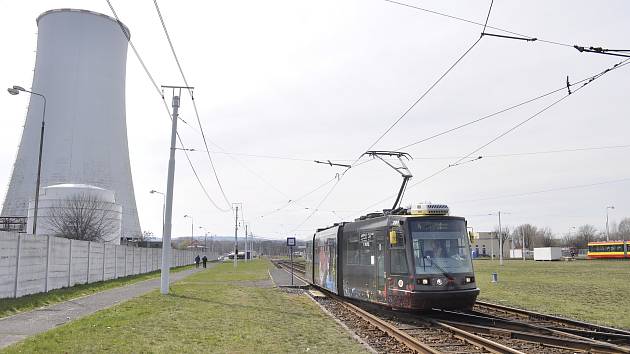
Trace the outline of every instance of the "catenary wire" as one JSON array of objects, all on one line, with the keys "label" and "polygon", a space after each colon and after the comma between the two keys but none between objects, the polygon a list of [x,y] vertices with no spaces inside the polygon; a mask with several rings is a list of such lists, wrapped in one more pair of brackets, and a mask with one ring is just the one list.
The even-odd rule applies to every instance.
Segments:
[{"label": "catenary wire", "polygon": [[[416,101],[383,132],[365,151],[369,151],[389,133],[401,120],[405,118],[410,111],[432,91],[442,79],[458,65],[466,56],[480,41],[482,37],[480,37],[437,79]],[[363,155],[363,152],[362,154],[350,165],[354,165]]]},{"label": "catenary wire", "polygon": [[[364,151],[369,151],[389,133],[400,121],[406,117],[408,113],[434,89],[442,79],[458,65],[472,50],[480,41],[484,36],[480,36],[446,71],[398,118]],[[296,228],[297,229],[310,219],[333,192],[341,180],[350,169],[353,166],[364,156],[364,152],[362,152],[341,175],[337,181],[319,203],[317,208],[304,219]]]},{"label": "catenary wire", "polygon": [[[192,104],[193,102],[193,107],[197,120],[207,154],[212,169],[217,183],[224,199],[228,206],[232,205],[231,204],[225,193],[224,189],[219,178],[217,171],[211,156],[209,150],[203,127],[192,91],[188,88],[188,92],[191,98]],[[174,48],[174,46],[167,29],[165,22],[161,13],[158,5],[157,0],[153,0],[155,7],[164,31],[165,35],[170,47],[172,53],[182,78],[186,86],[190,86],[186,78],[181,65],[178,57]]]},{"label": "catenary wire", "polygon": [[[535,155],[550,154],[572,152],[578,152],[598,150],[621,149],[630,148],[630,145],[613,145],[609,146],[602,146],[594,147],[576,148],[560,149],[541,151],[522,152],[508,153],[492,154],[488,154],[480,155],[484,158],[496,158],[511,157],[528,156]],[[463,156],[413,156],[414,160],[444,160],[461,158]]]},{"label": "catenary wire", "polygon": [[[451,167],[451,165],[455,164],[467,158],[496,141],[538,116],[550,108],[561,102],[572,94],[567,94],[526,119],[495,137],[488,142],[475,149],[466,155],[462,157],[453,163],[438,170],[430,175],[415,183],[409,185],[407,189],[410,189],[442,173]],[[592,82],[611,71],[618,69],[628,64],[630,57],[584,80],[581,86],[580,86],[572,93],[574,94],[582,89]],[[370,205],[361,211],[361,213],[377,205],[394,197],[397,194],[393,194],[377,202]]]},{"label": "catenary wire", "polygon": [[[448,73],[454,69],[472,49],[478,44],[482,37],[480,37],[445,71],[445,72],[397,119],[364,151],[369,151],[393,129],[423,98],[427,96]],[[355,166],[364,154],[363,152],[350,164],[351,167],[347,168],[329,191],[318,204],[318,205],[296,228],[296,229],[300,227],[312,217],[316,213],[319,208],[333,192],[340,181],[350,169],[352,167]]]},{"label": "catenary wire", "polygon": [[[170,120],[172,120],[170,109],[161,91],[149,70],[148,69],[139,53],[131,40],[128,32],[120,20],[110,0],[106,0],[106,1],[120,28],[132,49],[136,57],[141,64],[145,73],[150,80],[159,95]],[[222,211],[229,211],[218,206],[210,196],[205,186],[199,177],[193,164],[189,157],[184,144],[178,132],[177,133],[177,138],[184,151],[186,158],[193,173],[204,194],[214,207]]]},{"label": "catenary wire", "polygon": [[542,190],[527,192],[511,194],[489,197],[456,201],[452,203],[465,203],[481,201],[500,199],[518,197],[552,192],[591,187],[603,185],[621,183],[630,181],[630,176],[625,178],[599,182],[562,187],[552,188]]},{"label": "catenary wire", "polygon": [[[493,113],[487,115],[467,122],[432,135],[401,147],[395,150],[399,151],[410,147],[433,139],[471,125],[499,115],[536,101],[557,93],[567,90],[567,85],[563,85],[563,86],[526,100],[508,107],[499,110]],[[568,86],[571,87],[584,83],[592,79],[594,76],[590,76],[569,84]]]}]

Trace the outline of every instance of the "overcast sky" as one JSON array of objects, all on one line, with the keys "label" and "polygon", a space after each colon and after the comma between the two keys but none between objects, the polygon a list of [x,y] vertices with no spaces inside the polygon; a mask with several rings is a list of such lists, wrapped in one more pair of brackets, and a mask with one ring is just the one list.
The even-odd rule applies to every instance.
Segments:
[{"label": "overcast sky", "polygon": [[[280,238],[293,234],[304,238],[317,228],[391,206],[402,178],[379,160],[351,168],[337,184],[334,176],[345,169],[316,164],[310,160],[342,160],[349,164],[361,154],[437,80],[479,37],[481,27],[380,0],[163,1],[158,2],[187,79],[195,88],[195,99],[221,183],[230,202],[243,202],[245,218],[255,235]],[[613,205],[611,223],[630,215],[630,103],[630,65],[608,73],[507,135],[474,154],[485,158],[451,168],[407,190],[403,204],[425,201],[449,204],[453,215],[464,216],[476,231],[490,231],[497,223],[497,216],[486,215],[500,210],[506,213],[501,222],[511,226],[527,223],[550,228],[559,235],[586,223],[605,231],[606,206]],[[547,43],[484,37],[467,56],[373,148],[390,151],[566,85],[566,80],[581,80],[614,65],[624,58],[579,52],[571,47]],[[630,50],[630,1],[514,1],[496,0],[488,24],[552,42]],[[148,190],[165,190],[171,125],[160,99],[130,49],[127,60],[126,111],[132,172],[141,227],[160,236],[162,199]],[[31,87],[36,47],[36,16],[54,8],[81,8],[112,15],[105,1],[35,1],[19,2],[0,0],[0,25],[4,49],[0,61],[0,82],[8,87],[14,84]],[[407,163],[414,176],[410,184],[417,183],[498,136],[566,94],[564,90],[541,100],[404,150],[415,158]],[[111,1],[121,19],[130,29],[132,40],[159,85],[183,85],[152,1]],[[182,215],[193,215],[197,235],[207,233],[233,235],[234,213],[218,211],[204,196],[180,150],[177,155],[173,224],[173,236],[190,235],[190,221]],[[3,120],[0,132],[0,183],[8,185],[28,103],[27,95],[12,96],[0,93]],[[490,1],[404,1],[409,4],[480,22],[485,21]],[[180,124],[179,131],[188,148],[204,149],[190,98],[182,97],[180,116],[194,127]],[[213,200],[223,208],[229,207],[220,193],[205,152],[189,153]],[[489,155],[523,153],[622,145],[626,147],[498,157]],[[297,202],[288,203],[328,182],[325,186]],[[253,157],[245,154],[288,157],[296,160]],[[330,193],[317,212],[312,210]]]}]

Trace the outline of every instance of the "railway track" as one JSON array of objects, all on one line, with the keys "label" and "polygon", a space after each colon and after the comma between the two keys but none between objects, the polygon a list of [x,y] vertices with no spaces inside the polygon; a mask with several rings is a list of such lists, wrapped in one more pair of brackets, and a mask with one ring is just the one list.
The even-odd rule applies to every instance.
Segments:
[{"label": "railway track", "polygon": [[[350,302],[332,293],[326,292],[327,298],[335,302],[335,305],[342,307],[344,312],[348,312],[361,319],[402,344],[412,352],[437,354],[442,353],[523,353],[507,346],[445,324],[436,323],[426,320],[413,323],[396,321],[393,317],[388,318]],[[285,261],[275,261],[276,266],[290,270],[290,263]],[[304,274],[304,266],[294,265],[294,273]]]},{"label": "railway track", "polygon": [[[567,353],[583,352],[604,353],[630,353],[630,332],[622,330],[587,323],[479,301],[472,312],[435,311],[424,314],[403,313],[389,310],[380,307],[350,302],[333,294],[328,293],[329,298],[343,308],[399,342],[413,352],[428,353]],[[304,274],[304,264],[294,263],[293,267],[294,273]],[[289,262],[275,262],[279,267],[290,269]]]},{"label": "railway track", "polygon": [[546,328],[606,342],[626,346],[630,346],[630,331],[588,323],[556,316],[543,314],[531,311],[481,301],[477,301],[473,313],[500,318],[507,318],[516,320],[527,321]]}]

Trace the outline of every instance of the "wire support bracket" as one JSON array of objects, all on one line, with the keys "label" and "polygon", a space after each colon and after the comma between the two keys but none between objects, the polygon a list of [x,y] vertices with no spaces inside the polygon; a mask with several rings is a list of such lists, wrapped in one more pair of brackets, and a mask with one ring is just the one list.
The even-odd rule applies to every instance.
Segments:
[{"label": "wire support bracket", "polygon": [[630,52],[630,50],[624,49],[619,50],[607,49],[600,47],[587,47],[589,48],[582,46],[574,45],[574,48],[580,52],[593,53],[607,55],[629,58],[630,58],[630,54],[622,54]]},{"label": "wire support bracket", "polygon": [[336,166],[348,168],[348,169],[352,167],[351,165],[346,164],[332,163],[331,160],[322,161],[316,160],[314,160],[315,163],[322,164],[326,164],[332,167],[332,166]]},{"label": "wire support bracket", "polygon": [[481,37],[486,36],[496,37],[508,39],[520,40],[530,42],[536,41],[538,40],[537,38],[519,37],[515,36],[511,36],[496,34],[492,33],[482,32],[481,35]]}]

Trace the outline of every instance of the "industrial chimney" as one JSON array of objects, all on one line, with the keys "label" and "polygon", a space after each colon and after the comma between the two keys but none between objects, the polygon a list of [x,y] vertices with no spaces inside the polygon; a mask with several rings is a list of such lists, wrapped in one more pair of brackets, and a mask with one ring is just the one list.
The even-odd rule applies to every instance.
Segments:
[{"label": "industrial chimney", "polygon": [[[45,132],[43,146],[40,190],[48,186],[62,184],[85,184],[114,191],[116,202],[122,206],[122,237],[134,238],[139,236],[141,232],[136,206],[128,150],[125,109],[125,91],[126,59],[128,42],[120,27],[129,33],[125,26],[109,16],[85,10],[59,9],[45,12],[37,18],[38,34],[36,62],[31,90],[46,96]],[[35,192],[43,102],[39,97],[32,95],[16,160],[1,215],[5,217],[26,217],[29,202],[35,198]]]}]

